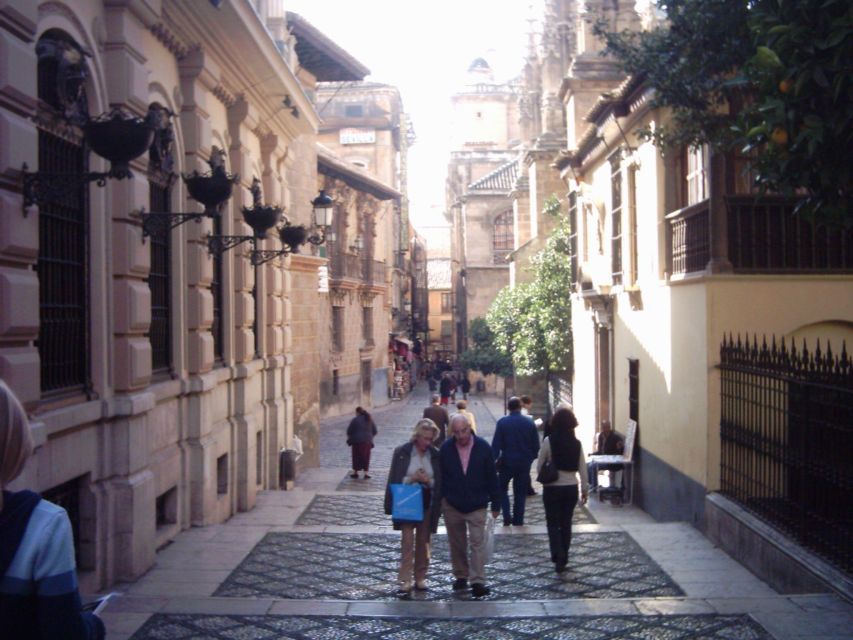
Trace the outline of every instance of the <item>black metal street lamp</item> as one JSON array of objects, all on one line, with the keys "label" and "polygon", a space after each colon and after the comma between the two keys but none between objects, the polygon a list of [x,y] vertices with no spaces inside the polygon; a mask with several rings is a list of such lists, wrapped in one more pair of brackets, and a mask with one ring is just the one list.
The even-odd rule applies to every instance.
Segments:
[{"label": "black metal street lamp", "polygon": [[253,196],[253,207],[242,207],[242,212],[245,222],[253,229],[253,235],[208,235],[208,249],[211,254],[221,254],[245,242],[251,242],[254,248],[258,240],[266,238],[268,231],[278,223],[282,216],[283,209],[278,206],[262,204],[262,193],[260,179],[254,178],[250,190]]},{"label": "black metal street lamp", "polygon": [[147,151],[151,145],[161,115],[151,108],[144,119],[117,107],[95,118],[86,118],[81,124],[86,144],[97,154],[110,162],[110,169],[106,172],[63,173],[39,171],[30,172],[25,162],[22,167],[23,213],[25,217],[29,207],[58,197],[80,185],[94,182],[102,188],[108,179],[123,179],[133,177],[128,163]]},{"label": "black metal street lamp", "polygon": [[322,189],[318,196],[311,202],[312,206],[313,224],[314,232],[310,234],[304,225],[293,225],[286,218],[284,225],[278,229],[279,238],[282,244],[282,250],[253,250],[251,254],[251,263],[256,266],[272,260],[277,257],[299,252],[299,247],[307,242],[316,245],[325,243],[327,232],[332,225],[333,217],[334,201]]},{"label": "black metal street lamp", "polygon": [[181,174],[191,198],[204,205],[204,211],[191,213],[175,212],[138,212],[142,218],[143,239],[147,236],[162,236],[189,220],[201,221],[205,217],[212,218],[218,215],[222,204],[231,197],[233,185],[239,181],[239,176],[227,173],[225,169],[224,152],[214,145],[211,151],[211,156],[209,161],[210,171],[202,175],[196,170],[189,174]]}]

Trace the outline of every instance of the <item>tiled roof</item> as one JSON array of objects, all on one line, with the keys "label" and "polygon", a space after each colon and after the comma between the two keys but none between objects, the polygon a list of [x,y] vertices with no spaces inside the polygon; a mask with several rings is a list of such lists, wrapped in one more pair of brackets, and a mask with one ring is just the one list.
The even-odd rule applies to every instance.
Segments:
[{"label": "tiled roof", "polygon": [[427,262],[427,271],[428,289],[451,289],[452,284],[451,259],[429,259]]},{"label": "tiled roof", "polygon": [[511,191],[515,185],[518,175],[518,164],[516,160],[512,160],[492,171],[468,186],[468,190],[499,191]]}]

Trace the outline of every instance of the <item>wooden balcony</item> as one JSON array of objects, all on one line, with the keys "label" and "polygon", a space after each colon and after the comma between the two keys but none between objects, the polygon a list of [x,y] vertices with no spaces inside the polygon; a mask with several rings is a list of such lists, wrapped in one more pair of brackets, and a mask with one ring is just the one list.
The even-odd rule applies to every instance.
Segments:
[{"label": "wooden balcony", "polygon": [[[806,216],[793,214],[796,200],[769,196],[726,196],[727,257],[735,273],[853,273],[853,228],[832,227],[809,220]],[[710,208],[707,200],[667,215],[672,275],[683,275],[705,271],[711,256],[711,231]]]},{"label": "wooden balcony", "polygon": [[670,236],[672,275],[683,275],[689,273],[704,271],[710,257],[710,213],[709,200],[701,202],[676,211],[666,216]]}]

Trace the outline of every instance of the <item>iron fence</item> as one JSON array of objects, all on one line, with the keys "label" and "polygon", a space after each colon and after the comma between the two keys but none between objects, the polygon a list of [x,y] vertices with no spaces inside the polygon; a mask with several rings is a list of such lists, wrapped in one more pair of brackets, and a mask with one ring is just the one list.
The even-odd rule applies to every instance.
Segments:
[{"label": "iron fence", "polygon": [[805,343],[799,351],[793,342],[789,348],[784,341],[744,340],[729,337],[721,346],[721,492],[771,524],[784,531],[847,572],[853,571],[853,513],[848,506],[853,484],[853,365],[843,343],[840,355],[834,355],[829,344],[822,350],[819,342],[812,353]]}]

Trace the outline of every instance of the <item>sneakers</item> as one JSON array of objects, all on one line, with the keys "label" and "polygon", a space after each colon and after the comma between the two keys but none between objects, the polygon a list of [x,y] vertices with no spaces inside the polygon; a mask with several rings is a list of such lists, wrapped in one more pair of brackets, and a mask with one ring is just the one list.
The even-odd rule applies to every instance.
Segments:
[{"label": "sneakers", "polygon": [[486,596],[490,594],[490,588],[482,583],[473,583],[471,587],[471,593],[474,598],[478,598]]},{"label": "sneakers", "polygon": [[400,582],[396,594],[400,598],[405,598],[410,596],[413,587],[411,582]]},{"label": "sneakers", "polygon": [[424,591],[428,590],[428,588],[426,580],[418,580],[415,583],[414,589],[420,591]]},{"label": "sneakers", "polygon": [[460,591],[466,589],[468,585],[468,582],[466,578],[458,578],[453,581],[452,587],[452,591]]}]

